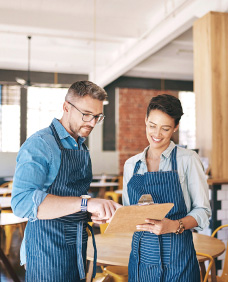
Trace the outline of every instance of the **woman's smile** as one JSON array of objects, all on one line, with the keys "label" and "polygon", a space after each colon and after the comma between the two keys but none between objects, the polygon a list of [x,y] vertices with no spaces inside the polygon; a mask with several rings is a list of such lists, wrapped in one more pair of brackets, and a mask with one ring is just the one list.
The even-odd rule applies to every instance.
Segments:
[{"label": "woman's smile", "polygon": [[156,138],[152,136],[153,137],[151,137],[154,142],[157,143],[161,142],[163,140],[160,138]]}]

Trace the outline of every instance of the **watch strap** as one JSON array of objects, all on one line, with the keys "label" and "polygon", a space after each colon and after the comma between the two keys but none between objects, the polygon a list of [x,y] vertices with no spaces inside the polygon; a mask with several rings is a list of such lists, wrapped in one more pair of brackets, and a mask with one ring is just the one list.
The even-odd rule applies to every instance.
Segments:
[{"label": "watch strap", "polygon": [[82,198],[81,203],[81,211],[86,212],[87,210],[87,203],[88,199],[86,198]]},{"label": "watch strap", "polygon": [[176,230],[175,234],[181,234],[185,229],[183,223],[180,219],[178,219],[179,225],[178,229]]}]

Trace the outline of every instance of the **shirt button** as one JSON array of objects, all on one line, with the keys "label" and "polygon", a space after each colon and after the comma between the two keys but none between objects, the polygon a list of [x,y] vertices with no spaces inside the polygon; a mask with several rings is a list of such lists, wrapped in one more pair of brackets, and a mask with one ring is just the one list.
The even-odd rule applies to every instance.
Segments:
[{"label": "shirt button", "polygon": [[76,147],[78,145],[75,144],[74,146]]}]

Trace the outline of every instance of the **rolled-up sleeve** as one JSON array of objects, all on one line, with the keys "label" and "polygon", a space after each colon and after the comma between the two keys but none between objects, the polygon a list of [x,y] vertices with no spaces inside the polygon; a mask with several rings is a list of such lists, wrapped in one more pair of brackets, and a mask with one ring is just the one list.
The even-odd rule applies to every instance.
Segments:
[{"label": "rolled-up sleeve", "polygon": [[202,230],[209,225],[209,219],[211,216],[211,210],[209,200],[209,189],[203,167],[199,157],[194,151],[188,160],[186,174],[187,172],[187,183],[188,191],[191,201],[191,211],[186,215],[194,217],[198,224],[198,227],[194,228],[197,230]]},{"label": "rolled-up sleeve", "polygon": [[13,181],[13,187],[11,205],[14,214],[19,217],[25,217],[31,220],[37,220],[37,211],[39,206],[45,198],[47,194],[44,188],[44,184],[47,176],[52,159],[52,153],[50,148],[48,144],[39,136],[35,136],[30,138],[24,143],[19,152],[17,157],[17,161],[16,168]]}]

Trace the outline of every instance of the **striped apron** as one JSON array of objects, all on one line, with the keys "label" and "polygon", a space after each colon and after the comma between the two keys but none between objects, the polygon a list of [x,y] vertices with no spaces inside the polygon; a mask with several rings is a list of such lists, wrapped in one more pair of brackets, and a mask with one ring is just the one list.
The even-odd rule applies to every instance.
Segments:
[{"label": "striped apron", "polygon": [[[85,281],[86,253],[88,235],[86,229],[87,225],[90,229],[92,228],[88,225],[87,212],[79,212],[62,217],[50,220],[43,220],[29,221],[26,228],[26,282],[33,282],[45,281],[50,282],[66,282]],[[59,196],[74,196],[78,197],[87,194],[92,178],[92,170],[89,152],[84,144],[84,150],[67,149],[63,147],[61,141],[52,122],[50,127],[61,152],[61,164],[57,175],[54,181],[48,189],[47,193]],[[96,264],[96,249],[93,235],[93,241],[95,253],[94,256],[94,267]],[[95,266],[93,276],[95,277],[96,268]]]},{"label": "striped apron", "polygon": [[[157,282],[173,281],[174,282],[200,282],[200,274],[192,237],[192,232],[186,229],[182,234],[168,233],[169,234],[158,235],[146,231],[142,232],[135,232],[133,236],[132,245],[128,269],[129,273],[129,281],[146,282],[150,281]],[[144,194],[151,194],[155,203],[165,203],[170,202],[175,204],[166,217],[172,220],[176,220],[187,216],[187,210],[177,170],[176,154],[177,148],[175,147],[171,154],[172,171],[147,172],[143,175],[137,174],[141,161],[137,162],[134,169],[134,173],[128,184],[128,192],[130,205],[137,204],[140,198]]]}]

